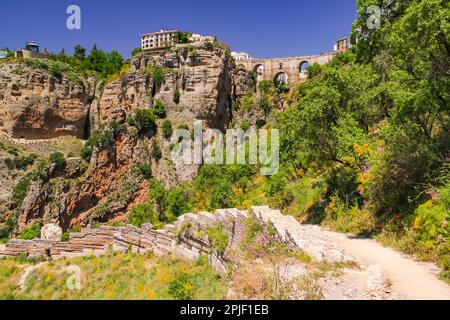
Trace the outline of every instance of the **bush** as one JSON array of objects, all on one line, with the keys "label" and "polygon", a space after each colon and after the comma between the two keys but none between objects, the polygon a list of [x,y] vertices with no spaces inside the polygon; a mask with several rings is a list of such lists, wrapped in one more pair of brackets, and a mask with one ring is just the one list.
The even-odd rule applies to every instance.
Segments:
[{"label": "bush", "polygon": [[247,131],[250,129],[250,125],[247,121],[243,123],[242,122],[241,128],[242,130]]},{"label": "bush", "polygon": [[18,183],[13,189],[13,197],[12,197],[15,204],[20,208],[28,192],[29,186],[30,186],[33,179],[33,174],[28,174],[18,182]]},{"label": "bush", "polygon": [[150,74],[151,77],[155,86],[158,87],[165,83],[165,75],[167,71],[166,69],[160,67],[156,67],[149,65],[146,69],[147,73]]},{"label": "bush", "polygon": [[228,236],[224,231],[219,228],[209,228],[207,232],[208,234],[209,240],[211,243],[215,252],[220,255],[223,255],[230,242]]},{"label": "bush", "polygon": [[181,99],[181,95],[179,89],[177,88],[174,93],[173,99],[174,103],[178,105],[180,103]]},{"label": "bush", "polygon": [[167,199],[166,205],[167,211],[168,214],[174,217],[177,217],[185,213],[189,212],[190,207],[186,198],[181,189],[177,189],[173,191],[172,191],[168,194]]},{"label": "bush", "polygon": [[170,120],[165,120],[162,126],[163,134],[164,138],[169,139],[170,139],[173,133],[173,129],[172,124]]},{"label": "bush", "polygon": [[10,159],[5,159],[5,164],[7,165],[9,169],[13,169],[14,168],[18,170],[24,170],[28,168],[29,166],[33,165],[36,159],[37,159],[37,155],[33,154],[32,154],[28,156],[17,157],[12,160]]},{"label": "bush", "polygon": [[131,212],[127,218],[127,223],[135,226],[140,228],[143,224],[147,223],[151,223],[154,225],[158,225],[159,221],[150,204],[145,204],[134,207]]},{"label": "bush", "polygon": [[174,298],[178,300],[191,300],[192,298],[192,293],[193,285],[191,282],[187,273],[182,272],[176,276],[174,280],[172,280],[169,284],[169,294]]},{"label": "bush", "polygon": [[81,231],[81,227],[80,226],[76,226],[74,227],[69,229],[64,232],[62,236],[62,240],[60,241],[67,242],[68,242],[70,238],[70,234],[72,233],[76,233]]},{"label": "bush", "polygon": [[146,133],[151,130],[156,132],[156,125],[155,118],[151,110],[145,109],[136,109],[134,117],[130,117],[129,122],[130,125],[135,125],[138,129],[140,134],[142,134]]},{"label": "bush", "polygon": [[159,161],[162,157],[162,152],[159,146],[156,141],[154,141],[152,147],[152,157],[154,160]]},{"label": "bush", "polygon": [[92,133],[88,140],[85,144],[81,151],[81,157],[87,161],[90,161],[93,152],[95,148],[100,147],[108,146],[113,140],[113,135],[112,131],[108,130],[102,130],[104,131],[96,132]]},{"label": "bush", "polygon": [[153,110],[153,114],[157,117],[161,119],[165,118],[166,116],[166,110],[164,105],[162,101],[158,99],[155,102],[154,108]]},{"label": "bush", "polygon": [[152,169],[150,164],[148,163],[136,163],[138,164],[133,164],[133,171],[136,172],[141,175],[146,179],[150,179],[152,176]]},{"label": "bush", "polygon": [[41,228],[39,224],[32,224],[32,225],[25,228],[22,233],[18,238],[20,239],[27,240],[34,240],[32,239],[40,238],[41,232]]},{"label": "bush", "polygon": [[214,48],[214,43],[213,43],[209,41],[205,43],[205,49],[209,51],[212,51]]},{"label": "bush", "polygon": [[62,168],[66,166],[67,163],[65,158],[63,154],[59,152],[55,152],[57,153],[52,153],[49,158],[49,162],[56,165],[58,168]]}]

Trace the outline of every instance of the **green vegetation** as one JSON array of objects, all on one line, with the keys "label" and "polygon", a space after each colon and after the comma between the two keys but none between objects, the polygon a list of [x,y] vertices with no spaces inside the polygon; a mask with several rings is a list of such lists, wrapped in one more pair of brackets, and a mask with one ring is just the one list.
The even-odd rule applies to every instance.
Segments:
[{"label": "green vegetation", "polygon": [[175,39],[178,44],[186,44],[190,43],[190,38],[192,35],[191,33],[185,32],[177,32],[176,37]]},{"label": "green vegetation", "polygon": [[40,238],[41,234],[41,229],[40,225],[35,223],[28,227],[24,229],[20,236],[18,237],[19,239],[30,240],[37,238]]},{"label": "green vegetation", "polygon": [[30,166],[32,166],[37,158],[37,155],[33,154],[31,154],[27,156],[19,156],[12,159],[5,159],[5,163],[8,167],[10,169],[25,170]]},{"label": "green vegetation", "polygon": [[53,164],[58,168],[63,168],[66,166],[67,162],[63,154],[59,152],[55,152],[57,153],[52,153],[49,158],[49,162]]},{"label": "green vegetation", "polygon": [[178,105],[180,103],[181,99],[181,95],[179,89],[177,88],[174,93],[173,98],[174,103]]},{"label": "green vegetation", "polygon": [[223,231],[221,227],[209,227],[207,231],[208,237],[210,242],[211,242],[213,249],[217,254],[222,255],[224,254],[226,249],[229,245],[230,241],[228,235]]},{"label": "green vegetation", "polygon": [[[50,262],[32,273],[27,279],[24,292],[17,290],[20,275],[28,262],[24,265],[10,259],[0,260],[0,295],[1,299],[64,300],[113,300],[134,299],[138,300],[185,299],[207,300],[225,299],[227,291],[226,279],[220,277],[208,266],[207,259],[202,258],[194,262],[178,259],[170,256],[158,258],[151,254],[141,255],[117,253],[98,257],[93,256],[71,259],[66,259]],[[82,290],[69,290],[66,284],[68,279],[72,275],[66,267],[75,265],[81,268],[81,284]]]},{"label": "green vegetation", "polygon": [[172,137],[173,131],[172,122],[169,120],[165,120],[162,125],[162,127],[163,135],[165,139],[170,139]]},{"label": "green vegetation", "polygon": [[129,117],[128,121],[128,125],[137,127],[138,130],[140,134],[145,134],[149,132],[150,131],[156,131],[157,128],[154,115],[151,110],[147,109],[137,109],[133,117]]},{"label": "green vegetation", "polygon": [[166,68],[160,67],[156,67],[151,65],[147,65],[146,71],[151,77],[153,81],[153,84],[158,88],[165,83],[165,75],[170,71]]},{"label": "green vegetation", "polygon": [[166,111],[164,103],[161,100],[157,99],[154,104],[153,113],[156,117],[160,119],[164,119],[166,116]]},{"label": "green vegetation", "polygon": [[130,224],[140,228],[143,224],[147,223],[151,223],[156,227],[160,227],[161,225],[160,221],[159,221],[157,216],[154,212],[152,206],[148,204],[144,204],[139,206],[134,207],[129,215],[128,214],[127,220],[127,224]]},{"label": "green vegetation", "polygon": [[162,152],[156,140],[154,140],[152,146],[152,157],[154,160],[159,161],[162,157]]}]

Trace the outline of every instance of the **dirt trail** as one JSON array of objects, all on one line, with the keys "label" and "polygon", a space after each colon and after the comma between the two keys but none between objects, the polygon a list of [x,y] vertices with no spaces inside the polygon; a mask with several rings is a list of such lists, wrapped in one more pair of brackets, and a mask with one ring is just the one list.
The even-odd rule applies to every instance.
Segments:
[{"label": "dirt trail", "polygon": [[418,262],[390,248],[385,247],[373,240],[353,238],[347,235],[339,234],[329,231],[323,230],[325,237],[335,244],[347,254],[352,256],[360,262],[369,266],[376,266],[380,268],[384,276],[391,284],[391,288],[398,299],[407,300],[450,300],[450,286],[438,278],[439,270],[437,266],[431,263]]}]

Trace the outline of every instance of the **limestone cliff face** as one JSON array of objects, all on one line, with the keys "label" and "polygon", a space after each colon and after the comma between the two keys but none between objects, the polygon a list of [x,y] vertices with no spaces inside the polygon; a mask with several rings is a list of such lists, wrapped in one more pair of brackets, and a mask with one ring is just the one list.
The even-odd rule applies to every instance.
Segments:
[{"label": "limestone cliff face", "polygon": [[[206,49],[203,43],[198,44],[180,45],[159,54],[150,55],[140,55],[133,59],[130,73],[120,79],[106,84],[92,108],[91,121],[95,124],[109,121],[112,109],[121,108],[129,114],[138,108],[152,108],[156,100],[160,100],[164,103],[167,113],[167,118],[175,124],[186,124],[190,126],[194,120],[204,120],[209,128],[225,129],[230,119],[232,84],[232,78],[234,62],[224,48],[216,48]],[[161,69],[164,74],[164,80],[162,84],[156,84],[148,70],[148,66]],[[175,102],[174,96],[177,90],[180,94],[179,104]]]},{"label": "limestone cliff face", "polygon": [[86,82],[78,82],[69,80],[65,78],[55,78],[46,71],[30,68],[23,64],[0,64],[0,129],[15,138],[36,139],[44,139],[67,135],[83,137],[85,133],[85,126],[89,113],[89,108],[94,96],[93,86]]},{"label": "limestone cliff face", "polygon": [[[86,127],[96,131],[113,120],[123,125],[136,109],[152,109],[158,99],[164,103],[167,115],[166,119],[171,121],[174,130],[181,125],[187,125],[191,130],[195,120],[204,120],[204,127],[226,129],[231,119],[231,104],[233,92],[233,82],[234,62],[225,47],[206,48],[204,43],[197,44],[182,45],[155,55],[140,55],[133,59],[129,72],[116,80],[90,86],[65,80],[58,81],[42,71],[28,70],[22,76],[12,75],[13,66],[3,67],[2,76],[13,78],[21,94],[13,95],[10,83],[5,85],[6,90],[0,101],[5,130],[12,135],[19,135],[27,139],[37,139],[69,134],[82,136]],[[192,181],[197,175],[199,165],[181,165],[173,163],[171,156],[171,144],[175,142],[163,136],[161,130],[147,135],[139,135],[129,127],[125,132],[115,132],[111,141],[96,147],[89,165],[73,159],[63,168],[49,167],[43,179],[33,181],[20,209],[18,233],[33,222],[53,223],[67,229],[74,225],[86,225],[92,222],[125,221],[128,214],[133,207],[146,201],[149,187],[147,179],[136,170],[136,164],[150,164],[153,176],[167,186],[173,186],[186,181]],[[156,83],[152,73],[155,68],[163,72],[164,81]],[[161,150],[162,158],[156,160],[151,156],[155,146]],[[160,128],[164,119],[159,119],[157,123]],[[179,91],[179,102],[175,97]]]}]

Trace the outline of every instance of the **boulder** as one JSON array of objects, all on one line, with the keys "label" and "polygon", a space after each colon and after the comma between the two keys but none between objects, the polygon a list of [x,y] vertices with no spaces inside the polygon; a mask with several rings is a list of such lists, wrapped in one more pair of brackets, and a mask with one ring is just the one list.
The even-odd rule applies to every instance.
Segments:
[{"label": "boulder", "polygon": [[62,229],[58,226],[54,224],[46,224],[41,230],[41,239],[43,240],[56,241],[61,241],[62,237]]}]

